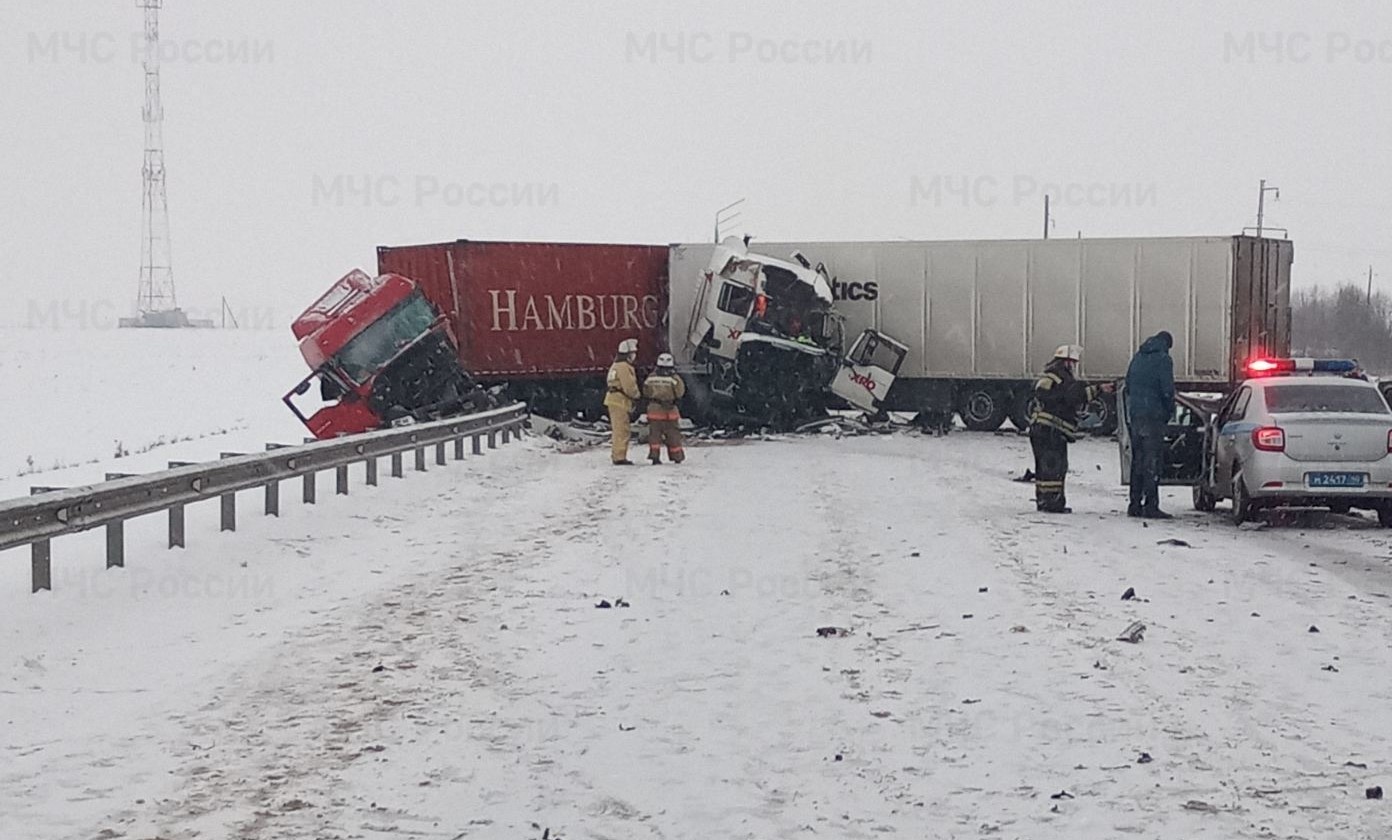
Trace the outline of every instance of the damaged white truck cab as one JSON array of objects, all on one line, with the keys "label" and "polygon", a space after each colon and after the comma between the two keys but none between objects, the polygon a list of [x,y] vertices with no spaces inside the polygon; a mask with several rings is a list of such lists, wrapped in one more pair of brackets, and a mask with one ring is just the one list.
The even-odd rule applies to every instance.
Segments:
[{"label": "damaged white truck cab", "polygon": [[832,281],[822,265],[814,266],[797,251],[790,262],[748,252],[748,242],[732,237],[717,245],[702,277],[686,336],[694,363],[708,375],[712,399],[724,409],[782,426],[819,416],[828,408],[828,393],[865,412],[878,413],[909,348],[873,329],[860,334],[847,355],[844,346],[844,319],[835,311]]}]

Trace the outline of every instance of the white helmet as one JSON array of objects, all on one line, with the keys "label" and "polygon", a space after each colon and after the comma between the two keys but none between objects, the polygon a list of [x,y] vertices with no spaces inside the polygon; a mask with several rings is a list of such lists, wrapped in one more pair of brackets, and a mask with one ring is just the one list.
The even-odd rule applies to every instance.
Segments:
[{"label": "white helmet", "polygon": [[657,357],[656,365],[660,368],[675,368],[675,361],[673,356],[669,353],[664,352]]},{"label": "white helmet", "polygon": [[638,343],[637,339],[629,338],[621,341],[618,346],[618,352],[621,354],[636,354],[638,351]]},{"label": "white helmet", "polygon": [[1076,362],[1080,361],[1084,348],[1080,345],[1070,344],[1060,345],[1054,352],[1053,358],[1058,359],[1064,359]]}]

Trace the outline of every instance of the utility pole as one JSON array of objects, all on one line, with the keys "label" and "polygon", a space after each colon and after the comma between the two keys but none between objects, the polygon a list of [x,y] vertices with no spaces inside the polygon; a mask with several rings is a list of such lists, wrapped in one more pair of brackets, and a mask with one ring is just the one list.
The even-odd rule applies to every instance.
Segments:
[{"label": "utility pole", "polygon": [[1044,199],[1044,211],[1043,238],[1047,240],[1049,236],[1049,230],[1051,222],[1050,215],[1050,196],[1045,192]]},{"label": "utility pole", "polygon": [[730,210],[742,204],[747,199],[741,198],[719,209],[715,214],[714,231],[714,243],[719,244],[720,240],[721,226],[730,222],[739,217],[742,213],[738,212],[728,215],[724,215]]},{"label": "utility pole", "polygon": [[1267,183],[1265,179],[1260,180],[1259,199],[1257,218],[1256,235],[1258,239],[1262,238],[1264,227],[1264,202],[1265,196],[1268,191],[1273,191],[1275,194],[1275,199],[1279,201],[1279,187],[1267,187]]},{"label": "utility pole", "polygon": [[[1264,222],[1264,211],[1265,195],[1269,192],[1274,193],[1275,200],[1279,201],[1280,192],[1279,187],[1267,185],[1267,181],[1263,178],[1260,182],[1257,215],[1257,223],[1255,228],[1249,226],[1243,228],[1243,234],[1254,230],[1256,238],[1261,239],[1267,229]],[[1284,236],[1288,236],[1288,230],[1284,228],[1271,228],[1271,230],[1279,230]]]}]

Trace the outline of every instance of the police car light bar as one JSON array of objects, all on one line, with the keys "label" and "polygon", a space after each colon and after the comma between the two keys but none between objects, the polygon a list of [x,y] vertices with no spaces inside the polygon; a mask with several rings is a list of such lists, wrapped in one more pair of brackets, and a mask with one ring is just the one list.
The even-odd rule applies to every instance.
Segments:
[{"label": "police car light bar", "polygon": [[1279,359],[1255,359],[1246,366],[1249,374],[1253,376],[1276,375],[1290,373],[1351,373],[1357,369],[1357,364],[1354,360],[1336,359],[1283,358]]}]

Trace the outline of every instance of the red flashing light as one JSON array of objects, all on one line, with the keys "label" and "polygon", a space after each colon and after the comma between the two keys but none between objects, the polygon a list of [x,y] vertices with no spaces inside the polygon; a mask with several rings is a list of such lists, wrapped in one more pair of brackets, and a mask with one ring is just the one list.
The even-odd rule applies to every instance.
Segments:
[{"label": "red flashing light", "polygon": [[1278,427],[1268,427],[1256,428],[1252,433],[1253,446],[1258,450],[1272,452],[1283,452],[1285,448],[1285,442],[1284,431]]},{"label": "red flashing light", "polygon": [[1279,372],[1294,371],[1296,367],[1294,359],[1256,359],[1248,364],[1248,372],[1254,375],[1260,375]]}]

